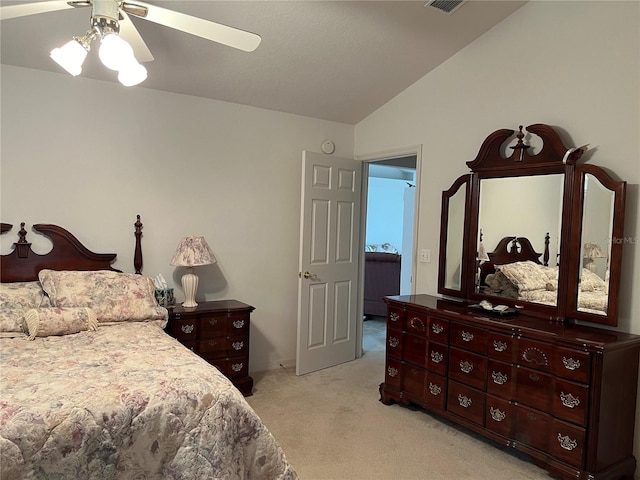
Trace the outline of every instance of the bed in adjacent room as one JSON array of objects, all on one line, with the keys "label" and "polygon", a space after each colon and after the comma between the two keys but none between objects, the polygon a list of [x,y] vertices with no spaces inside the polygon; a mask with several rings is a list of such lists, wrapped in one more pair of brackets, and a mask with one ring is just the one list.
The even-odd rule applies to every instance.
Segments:
[{"label": "bed in adjacent room", "polygon": [[[34,229],[50,237],[54,250],[43,256],[32,252],[23,227],[11,253],[2,256],[2,283],[0,287],[0,443],[2,479],[55,478],[136,479],[188,479],[213,478],[236,479],[297,479],[280,446],[238,390],[219,371],[164,332],[168,312],[155,301],[153,280],[143,275],[117,272],[110,266],[116,255],[92,253],[65,229],[52,225],[34,225]],[[140,223],[136,224],[136,271],[141,266]],[[2,223],[3,233],[12,227]]]}]

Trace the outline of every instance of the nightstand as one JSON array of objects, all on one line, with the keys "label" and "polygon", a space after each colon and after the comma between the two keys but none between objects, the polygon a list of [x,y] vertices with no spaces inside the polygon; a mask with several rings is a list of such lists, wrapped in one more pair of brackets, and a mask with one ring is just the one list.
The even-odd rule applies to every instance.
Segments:
[{"label": "nightstand", "polygon": [[248,374],[250,326],[250,315],[254,307],[235,300],[221,300],[201,302],[195,307],[187,308],[179,305],[169,310],[169,318],[167,329],[169,334],[220,370],[246,397],[252,395],[253,379]]}]

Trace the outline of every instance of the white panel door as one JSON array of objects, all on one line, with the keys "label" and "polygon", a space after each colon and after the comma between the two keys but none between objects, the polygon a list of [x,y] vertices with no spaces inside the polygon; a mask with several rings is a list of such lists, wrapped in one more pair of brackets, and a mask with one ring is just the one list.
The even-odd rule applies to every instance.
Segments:
[{"label": "white panel door", "polygon": [[299,277],[297,350],[296,373],[300,375],[353,360],[356,356],[356,330],[359,311],[358,294],[358,263],[360,259],[360,227],[362,178],[363,164],[359,161],[303,151]]}]

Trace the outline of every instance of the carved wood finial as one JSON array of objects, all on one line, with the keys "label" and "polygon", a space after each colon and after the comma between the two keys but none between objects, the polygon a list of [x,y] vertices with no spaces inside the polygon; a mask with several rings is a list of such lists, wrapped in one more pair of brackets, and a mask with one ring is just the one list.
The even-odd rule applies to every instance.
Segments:
[{"label": "carved wood finial", "polygon": [[524,138],[523,127],[521,124],[519,127],[519,131],[516,136],[518,140],[516,145],[509,148],[514,149],[514,153],[519,152],[515,160],[516,161],[522,161],[524,157],[524,153],[529,146],[524,144],[523,139]]},{"label": "carved wood finial", "polygon": [[134,225],[135,229],[135,245],[134,262],[135,274],[142,274],[142,268],[143,262],[141,244],[142,229],[143,225],[140,220],[140,216],[138,213],[137,219]]},{"label": "carved wood finial", "polygon": [[31,243],[27,242],[26,239],[27,232],[24,227],[26,222],[21,222],[19,233],[18,231],[19,238],[18,242],[14,243],[16,253],[19,258],[27,258],[29,254]]},{"label": "carved wood finial", "polygon": [[20,225],[20,229],[18,233],[19,237],[17,244],[27,244],[26,238],[27,232],[24,228],[25,226],[25,222],[21,222]]}]

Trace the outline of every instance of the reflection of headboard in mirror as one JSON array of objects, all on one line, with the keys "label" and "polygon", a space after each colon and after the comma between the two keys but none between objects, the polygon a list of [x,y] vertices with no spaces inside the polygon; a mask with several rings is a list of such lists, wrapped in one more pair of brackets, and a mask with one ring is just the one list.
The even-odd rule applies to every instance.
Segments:
[{"label": "reflection of headboard in mirror", "polygon": [[[495,131],[484,140],[475,159],[466,163],[472,172],[458,179],[452,188],[443,193],[440,255],[439,292],[443,295],[462,298],[474,302],[481,300],[521,307],[526,313],[553,321],[580,320],[613,326],[617,324],[618,293],[621,265],[623,229],[625,190],[625,182],[615,179],[595,164],[578,165],[587,148],[567,148],[558,131],[549,125],[535,124],[517,131],[505,129]],[[486,277],[493,272],[493,265],[513,264],[525,260],[553,270],[546,293],[537,296],[520,293],[517,299],[496,295],[496,291],[486,287]],[[605,288],[599,287],[598,298],[587,304],[587,297],[592,296],[592,271],[584,268],[586,243],[595,243],[602,248],[598,271],[606,272]],[[455,236],[444,234],[450,230],[452,223],[465,226],[462,247],[448,245]],[[481,228],[484,233],[485,245],[496,246],[487,265],[478,256]],[[462,215],[451,200],[464,184],[469,186]],[[449,282],[451,266],[459,266],[454,272],[461,272],[460,282]],[[509,248],[515,238],[518,249]],[[541,238],[547,233],[543,246]]]}]

